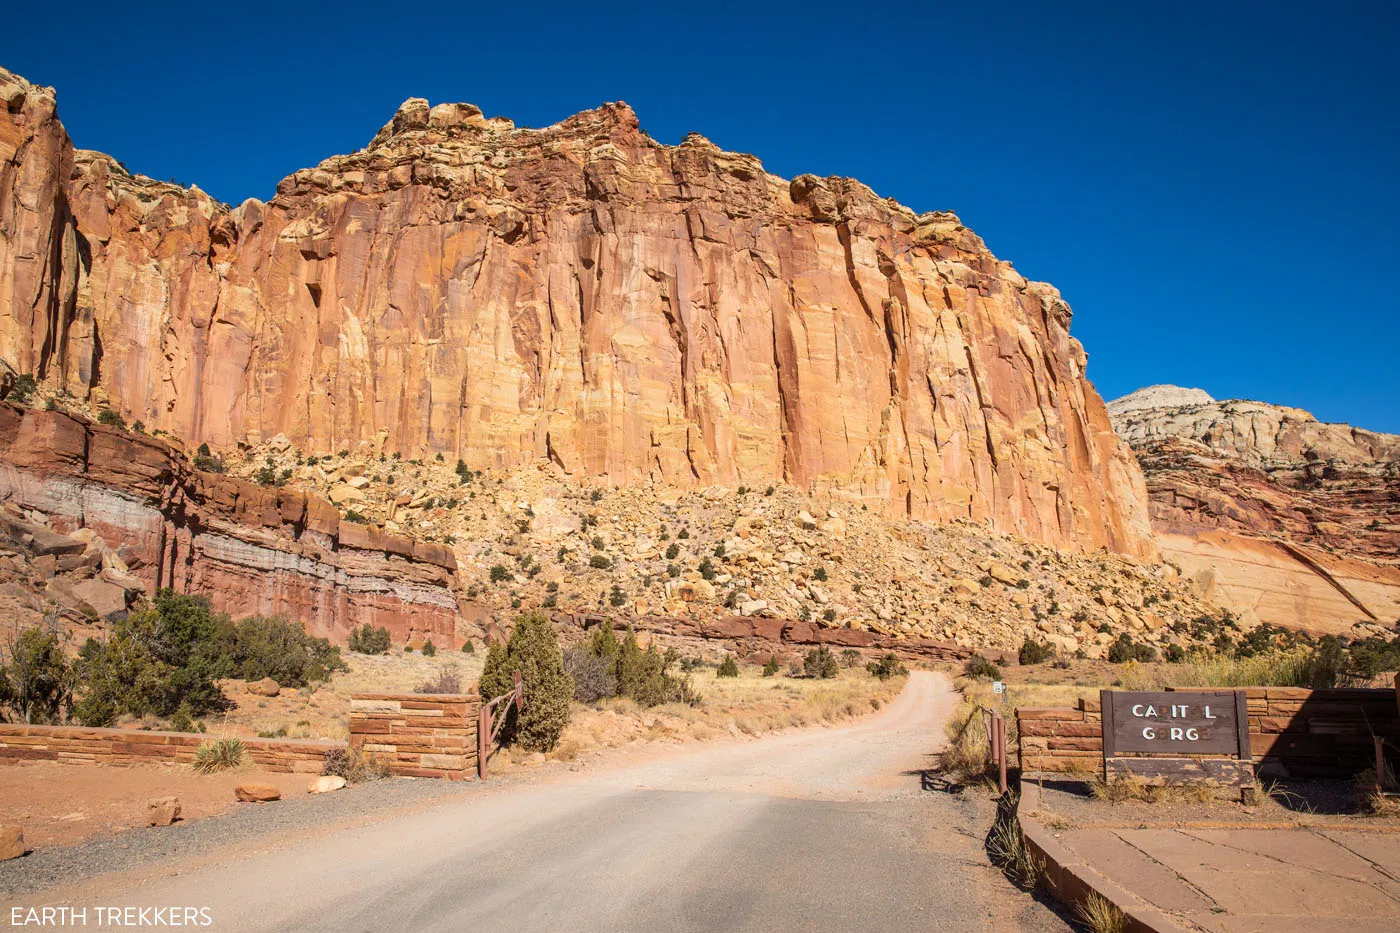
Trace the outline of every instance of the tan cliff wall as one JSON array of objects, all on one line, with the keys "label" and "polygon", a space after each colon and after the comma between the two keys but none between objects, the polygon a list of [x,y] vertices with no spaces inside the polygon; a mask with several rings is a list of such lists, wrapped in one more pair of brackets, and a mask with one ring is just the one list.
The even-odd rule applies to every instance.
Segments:
[{"label": "tan cliff wall", "polygon": [[1390,626],[1400,619],[1400,436],[1318,421],[1304,410],[1250,401],[1215,401],[1198,391],[1156,385],[1109,404],[1116,430],[1132,444],[1146,477],[1152,523],[1164,555],[1197,581],[1203,594],[1247,619],[1321,632],[1344,632],[1360,621]]},{"label": "tan cliff wall", "polygon": [[923,519],[970,519],[1054,545],[1154,556],[1140,472],[1084,374],[1085,352],[1069,334],[1070,309],[1051,286],[1025,280],[949,213],[917,214],[848,179],[770,176],[755,157],[725,152],[695,134],[673,147],[651,141],[627,106],[613,103],[540,130],[519,129],[465,105],[408,101],[366,149],[288,176],[272,201],[225,208],[199,191],[132,176],[106,155],[72,150],[54,113],[53,94],[0,71],[9,111],[0,138],[6,169],[0,191],[0,239],[15,244],[0,259],[10,298],[0,306],[0,356],[77,394],[188,440],[222,447],[284,435],[310,453],[368,445],[413,457],[440,452],[476,468],[509,467],[549,457],[573,475],[623,483],[649,479],[684,485],[783,482]]},{"label": "tan cliff wall", "polygon": [[89,527],[103,538],[152,592],[158,587],[210,595],[216,609],[236,614],[284,614],[305,624],[309,632],[343,643],[351,628],[367,623],[387,627],[397,642],[433,640],[439,645],[456,647],[457,602],[451,588],[457,560],[449,547],[384,534],[376,527],[342,521],[337,510],[323,499],[290,490],[266,489],[246,481],[193,469],[164,442],[55,411],[30,410],[0,403],[0,498],[39,512],[60,532]]}]

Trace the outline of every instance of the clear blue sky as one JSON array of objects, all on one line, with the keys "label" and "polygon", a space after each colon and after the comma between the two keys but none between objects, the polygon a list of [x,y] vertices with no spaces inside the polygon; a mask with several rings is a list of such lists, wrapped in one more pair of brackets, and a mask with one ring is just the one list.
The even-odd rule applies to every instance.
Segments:
[{"label": "clear blue sky", "polygon": [[851,175],[918,210],[951,209],[1025,275],[1057,284],[1076,311],[1073,330],[1091,353],[1090,375],[1107,399],[1158,381],[1308,408],[1321,418],[1400,433],[1400,4],[1339,2],[890,4],[810,2],[743,6],[653,3],[605,12],[584,4],[345,3],[184,5],[152,13],[134,4],[27,4],[9,14],[0,37],[0,64],[59,91],[60,114],[78,146],[107,151],[136,171],[196,184],[225,201],[271,196],[280,177],[330,155],[361,148],[407,96],[469,101],[523,125],[542,126],[604,101],[627,100],[653,137],[672,144],[693,129],[727,148],[755,153],[772,172]]}]

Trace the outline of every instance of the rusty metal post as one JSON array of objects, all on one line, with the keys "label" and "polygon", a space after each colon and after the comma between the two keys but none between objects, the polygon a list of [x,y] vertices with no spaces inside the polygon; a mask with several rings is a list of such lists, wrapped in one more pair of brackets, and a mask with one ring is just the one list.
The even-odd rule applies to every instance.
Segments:
[{"label": "rusty metal post", "polygon": [[1376,781],[1376,793],[1383,796],[1385,792],[1384,786],[1385,778],[1384,739],[1379,736],[1374,736],[1375,765]]},{"label": "rusty metal post", "polygon": [[487,760],[490,746],[491,714],[488,704],[483,702],[479,710],[478,723],[477,749],[478,761],[478,778],[484,780],[487,775]]},{"label": "rusty metal post", "polygon": [[514,702],[517,709],[517,713],[522,710],[524,701],[523,688],[521,674],[518,670],[514,672]]},{"label": "rusty metal post", "polygon": [[995,715],[995,724],[997,736],[997,755],[999,774],[999,790],[1004,795],[1008,789],[1007,764],[1006,729],[1005,719],[998,711]]}]

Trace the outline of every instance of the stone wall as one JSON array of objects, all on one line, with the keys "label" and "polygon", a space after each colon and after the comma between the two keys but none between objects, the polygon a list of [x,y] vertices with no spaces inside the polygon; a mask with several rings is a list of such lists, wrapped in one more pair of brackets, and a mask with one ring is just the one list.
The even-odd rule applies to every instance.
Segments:
[{"label": "stone wall", "polygon": [[240,614],[284,614],[305,624],[309,632],[343,644],[352,628],[367,623],[388,628],[397,643],[432,639],[438,646],[458,648],[456,599],[451,588],[457,561],[450,547],[386,534],[376,526],[342,522],[339,511],[325,499],[288,489],[267,488],[225,475],[195,469],[182,454],[160,439],[107,426],[64,412],[25,409],[0,402],[0,498],[43,515],[53,529],[67,533],[86,527],[101,537],[152,592],[158,587],[210,595],[216,609]]},{"label": "stone wall", "polygon": [[350,716],[350,745],[389,765],[394,775],[417,777],[432,777],[460,780],[472,778],[477,766],[477,724],[481,701],[476,694],[443,695],[431,694],[363,694],[352,696]]},{"label": "stone wall", "polygon": [[[210,736],[199,734],[70,726],[0,724],[0,761],[31,760],[49,760],[78,765],[187,764],[193,762],[198,746],[210,740]],[[247,757],[259,768],[269,771],[320,774],[327,751],[347,748],[345,743],[332,741],[283,739],[243,739]]]},{"label": "stone wall", "polygon": [[[1312,690],[1304,688],[1246,688],[1252,756],[1259,774],[1266,777],[1349,777],[1374,765],[1373,733],[1400,743],[1400,710],[1395,689]],[[1102,770],[1103,751],[1099,700],[1080,700],[1077,708],[1017,708],[1020,765],[1023,773],[1090,773]]]}]

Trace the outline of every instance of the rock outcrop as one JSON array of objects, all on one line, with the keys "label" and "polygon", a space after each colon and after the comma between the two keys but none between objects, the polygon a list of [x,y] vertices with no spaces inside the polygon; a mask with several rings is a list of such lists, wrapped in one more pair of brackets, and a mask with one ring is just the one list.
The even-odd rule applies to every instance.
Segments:
[{"label": "rock outcrop", "polygon": [[1306,411],[1250,401],[1199,402],[1185,395],[1186,403],[1147,408],[1129,401],[1146,393],[1176,387],[1153,387],[1109,404],[1118,432],[1134,446],[1146,476],[1153,524],[1165,554],[1197,578],[1205,594],[1253,619],[1319,631],[1342,631],[1361,620],[1390,624],[1400,618],[1400,437],[1317,420]]},{"label": "rock outcrop", "polygon": [[[310,632],[343,643],[352,627],[366,623],[387,627],[398,642],[432,640],[441,645],[456,645],[457,604],[451,588],[457,560],[449,547],[383,533],[377,526],[346,522],[326,500],[289,489],[270,489],[236,478],[194,469],[163,441],[57,411],[33,410],[0,402],[0,498],[25,518],[0,516],[10,535],[29,535],[29,548],[56,566],[48,571],[50,596],[61,605],[87,607],[91,618],[123,612],[122,591],[136,586],[152,592],[158,587],[209,594],[216,608],[236,615],[285,614],[304,623]],[[71,585],[73,600],[52,592],[54,568],[91,577]],[[113,607],[95,605],[98,585],[116,593]],[[24,598],[24,587],[11,580],[4,591]],[[40,571],[30,583],[41,587],[46,575]]]},{"label": "rock outcrop", "polygon": [[968,519],[1055,546],[1154,556],[1140,471],[1085,376],[1085,351],[1069,333],[1070,309],[1052,286],[1025,280],[950,213],[917,214],[850,179],[772,176],[754,156],[725,152],[696,134],[671,147],[650,140],[626,104],[608,104],[543,129],[521,129],[468,105],[408,100],[364,149],[288,176],[272,200],[225,207],[201,192],[132,175],[109,156],[73,149],[57,118],[53,93],[0,70],[0,354],[17,369],[154,429],[226,449],[283,435],[305,454],[358,450],[460,458],[474,469],[519,466],[546,457],[571,476],[624,484],[647,480],[692,487],[778,481],[908,518]]}]

